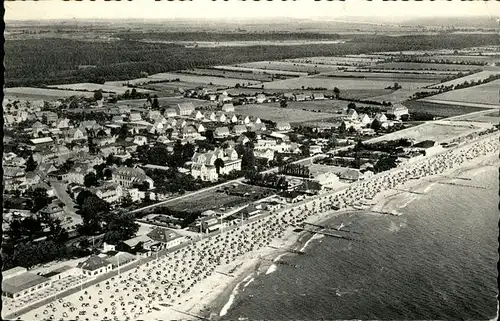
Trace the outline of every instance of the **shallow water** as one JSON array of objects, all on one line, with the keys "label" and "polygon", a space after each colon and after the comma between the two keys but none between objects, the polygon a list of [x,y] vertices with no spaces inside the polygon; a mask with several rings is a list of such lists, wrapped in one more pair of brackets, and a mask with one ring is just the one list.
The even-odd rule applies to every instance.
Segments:
[{"label": "shallow water", "polygon": [[409,202],[399,209],[404,215],[398,217],[361,214],[339,216],[331,221],[331,225],[345,224],[349,230],[360,232],[364,242],[355,242],[325,237],[312,240],[306,248],[307,255],[288,255],[280,259],[297,266],[278,265],[273,273],[259,275],[247,286],[239,291],[223,319],[232,320],[242,317],[253,319],[425,319],[456,319],[460,318],[485,319],[496,316],[498,241],[498,168],[488,166],[484,171],[477,173],[472,172],[461,174],[473,178],[466,184],[486,186],[488,190],[436,184],[426,189],[426,194]]}]

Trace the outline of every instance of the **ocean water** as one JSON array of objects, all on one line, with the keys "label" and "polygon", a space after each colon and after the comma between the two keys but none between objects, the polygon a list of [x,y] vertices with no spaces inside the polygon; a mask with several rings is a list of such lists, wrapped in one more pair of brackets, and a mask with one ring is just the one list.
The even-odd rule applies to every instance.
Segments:
[{"label": "ocean water", "polygon": [[347,229],[361,233],[357,235],[363,242],[348,241],[325,237],[314,239],[305,247],[306,255],[289,254],[279,259],[295,265],[276,265],[265,272],[252,277],[252,281],[238,289],[237,293],[225,307],[222,319],[233,320],[243,317],[253,320],[333,319],[490,319],[496,316],[497,302],[498,220],[498,167],[487,167],[481,172],[462,173],[461,177],[472,177],[471,181],[461,183],[485,186],[488,190],[439,184],[429,185],[425,194],[407,202],[400,210],[403,216],[378,216],[363,214],[353,214],[335,218],[329,223],[333,225],[344,223]]}]

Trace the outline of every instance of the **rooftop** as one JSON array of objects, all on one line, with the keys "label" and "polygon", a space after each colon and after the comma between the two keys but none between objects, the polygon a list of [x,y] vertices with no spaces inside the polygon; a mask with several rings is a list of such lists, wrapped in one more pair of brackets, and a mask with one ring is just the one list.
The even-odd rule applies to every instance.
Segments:
[{"label": "rooftop", "polygon": [[43,276],[38,275],[31,273],[26,272],[20,275],[12,277],[2,281],[2,291],[8,293],[12,293],[12,294],[21,292],[32,287],[45,282],[49,281],[49,279]]}]

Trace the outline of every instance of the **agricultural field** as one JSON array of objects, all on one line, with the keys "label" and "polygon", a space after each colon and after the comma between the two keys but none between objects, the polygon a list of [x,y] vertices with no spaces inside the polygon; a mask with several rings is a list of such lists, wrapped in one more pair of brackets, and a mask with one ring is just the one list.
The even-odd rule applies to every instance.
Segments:
[{"label": "agricultural field", "polygon": [[[76,90],[83,90],[92,92],[97,90],[101,90],[108,93],[123,94],[126,90],[130,90],[132,89],[125,86],[118,86],[106,84],[84,83],[74,83],[76,84],[54,85],[48,87],[53,88],[63,89]],[[140,92],[148,92],[152,93],[152,91],[138,88],[137,91]]]},{"label": "agricultural field", "polygon": [[257,62],[252,62],[240,64],[238,66],[268,70],[273,70],[298,72],[307,74],[310,73],[326,72],[333,71],[338,69],[337,67],[324,65],[319,65],[308,63],[303,63],[283,61],[261,61]]},{"label": "agricultural field", "polygon": [[283,121],[293,123],[297,123],[307,121],[331,119],[336,116],[331,114],[331,113],[315,112],[299,109],[287,108],[286,109],[279,107],[279,103],[274,103],[270,104],[264,104],[256,105],[252,104],[246,105],[235,106],[235,113],[241,115],[258,117],[265,120],[269,120],[275,122]]},{"label": "agricultural field", "polygon": [[409,110],[410,113],[415,112],[423,112],[430,113],[436,116],[441,117],[451,117],[466,114],[483,110],[482,108],[475,107],[464,105],[456,104],[458,105],[449,104],[435,103],[427,101],[419,100],[411,100],[403,103]]},{"label": "agricultural field", "polygon": [[337,56],[339,57],[310,57],[306,58],[288,59],[283,61],[298,63],[305,63],[321,65],[346,66],[369,66],[384,61],[384,58],[374,57],[353,56],[345,57]]},{"label": "agricultural field", "polygon": [[325,88],[331,90],[335,87],[338,87],[341,91],[345,90],[356,89],[371,90],[376,89],[378,90],[393,86],[396,81],[404,89],[414,89],[433,84],[433,82],[428,82],[416,80],[408,80],[404,81],[400,80],[395,81],[391,79],[367,79],[345,78],[341,77],[337,78],[329,78],[322,75],[315,75],[317,76],[302,77],[271,82],[263,84],[265,89],[292,89]]},{"label": "agricultural field", "polygon": [[[393,89],[367,89],[369,90],[361,89],[347,89],[349,90],[344,90],[340,91],[340,95],[342,98],[351,99],[361,99],[374,100],[378,101],[380,100],[372,99],[372,97],[376,97],[393,94],[392,93],[396,91]],[[391,100],[386,100],[389,101]]]},{"label": "agricultural field", "polygon": [[178,88],[187,89],[191,89],[199,87],[202,87],[206,89],[213,90],[225,89],[227,86],[219,86],[206,84],[202,83],[198,83],[178,81],[171,82],[167,82],[151,83],[140,86],[143,88],[149,88],[153,89],[157,91],[166,92],[164,91],[173,92],[178,92]]},{"label": "agricultural field", "polygon": [[[286,104],[288,109],[294,109],[305,110],[313,112],[330,113],[335,114],[344,113],[347,109],[347,105],[351,102],[342,100],[316,100],[314,101],[299,101],[301,102],[294,101],[290,101]],[[384,110],[387,108],[383,106],[373,105],[362,103],[355,103],[357,107],[369,107],[380,108]]]},{"label": "agricultural field", "polygon": [[315,76],[317,78],[321,78],[325,77],[330,78],[349,78],[358,79],[381,80],[391,80],[395,82],[415,81],[424,83],[425,82],[434,83],[438,82],[446,76],[432,73],[419,74],[397,73],[393,73],[389,71],[379,72],[371,72],[368,70],[360,71],[337,71],[325,73]]},{"label": "agricultural field", "polygon": [[455,120],[466,121],[483,122],[493,124],[499,124],[500,122],[500,114],[498,110],[494,110],[496,111],[491,111],[484,113],[468,115],[464,115],[460,117],[456,118],[453,119]]},{"label": "agricultural field", "polygon": [[454,139],[458,137],[470,134],[485,126],[483,123],[464,123],[456,121],[442,121],[438,122],[426,123],[406,129],[395,132],[379,137],[370,140],[371,143],[375,142],[393,140],[401,139],[402,138],[413,139],[417,142],[428,140],[432,140],[441,143]]},{"label": "agricultural field", "polygon": [[479,66],[475,65],[470,65],[448,64],[426,63],[406,62],[389,62],[387,63],[383,63],[377,64],[371,67],[372,70],[396,70],[400,69],[409,70],[427,70],[450,71],[469,71],[473,70],[478,69]]},{"label": "agricultural field", "polygon": [[75,96],[93,97],[93,92],[88,92],[68,90],[51,89],[45,88],[23,87],[13,87],[9,88],[5,88],[4,91],[5,98],[13,99],[36,100],[56,100],[60,98]]},{"label": "agricultural field", "polygon": [[199,211],[202,212],[208,210],[218,210],[222,208],[228,209],[242,206],[258,199],[263,198],[265,193],[271,194],[272,190],[267,188],[236,183],[231,185],[227,186],[228,190],[237,191],[240,193],[248,193],[248,196],[231,195],[214,189],[201,192],[186,198],[171,202],[167,205],[169,209],[177,211],[195,212]]},{"label": "agricultural field", "polygon": [[368,97],[365,99],[367,99],[380,102],[386,101],[394,103],[396,102],[399,103],[403,102],[409,99],[417,92],[432,92],[436,90],[425,89],[427,88],[406,89],[402,88],[397,90],[392,90],[388,93],[377,96]]},{"label": "agricultural field", "polygon": [[[176,107],[177,104],[190,102],[196,107],[209,104],[206,100],[201,100],[197,99],[187,98],[178,96],[174,97],[159,97],[158,100],[161,107],[170,108]],[[146,99],[136,99],[132,100],[121,100],[116,103],[116,107],[117,106],[143,107],[146,101]]]},{"label": "agricultural field", "polygon": [[500,80],[496,80],[488,83],[476,86],[450,91],[422,99],[422,100],[426,101],[465,105],[483,107],[500,108],[500,99],[499,95],[500,89]]},{"label": "agricultural field", "polygon": [[500,74],[500,70],[496,71],[483,71],[479,72],[463,77],[452,80],[446,82],[440,83],[430,87],[428,88],[437,88],[443,86],[448,86],[461,84],[465,82],[465,81],[469,82],[483,80],[489,77],[490,76],[498,75]]},{"label": "agricultural field", "polygon": [[167,79],[169,80],[178,79],[183,82],[196,83],[209,84],[233,87],[237,84],[246,85],[258,85],[262,82],[249,79],[242,79],[226,78],[207,76],[188,75],[180,73],[162,73],[160,74],[155,74],[154,77],[161,79]]},{"label": "agricultural field", "polygon": [[211,76],[216,77],[229,78],[242,79],[244,80],[250,78],[256,81],[264,82],[273,81],[274,79],[273,75],[266,73],[262,73],[250,71],[238,70],[231,70],[231,68],[217,66],[209,69],[204,69],[198,68],[186,70],[179,71],[179,73],[190,75]]},{"label": "agricultural field", "polygon": [[434,56],[429,56],[419,57],[418,59],[429,61],[443,60],[447,60],[459,63],[461,62],[468,63],[489,63],[497,61],[500,61],[500,55],[480,55],[482,56],[476,55],[436,55]]},{"label": "agricultural field", "polygon": [[281,76],[295,77],[305,76],[309,74],[307,72],[289,71],[278,70],[270,69],[263,69],[247,66],[244,64],[240,64],[232,66],[216,66],[212,68],[228,71],[239,72],[246,72],[250,74],[265,74]]}]

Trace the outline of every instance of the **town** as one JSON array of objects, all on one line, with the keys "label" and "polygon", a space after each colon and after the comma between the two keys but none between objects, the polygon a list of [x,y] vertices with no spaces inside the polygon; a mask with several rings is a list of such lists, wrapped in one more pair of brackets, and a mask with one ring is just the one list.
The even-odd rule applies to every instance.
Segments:
[{"label": "town", "polygon": [[423,50],[419,52],[375,52],[370,55],[349,55],[254,62],[183,70],[123,81],[54,85],[47,87],[6,87],[3,105],[4,132],[3,276],[3,317],[9,319],[109,319],[120,320],[147,316],[167,307],[186,317],[199,314],[181,306],[201,281],[216,274],[234,274],[236,258],[284,239],[290,228],[306,230],[306,218],[319,212],[368,210],[377,193],[424,175],[432,175],[484,154],[498,152],[498,114],[499,45],[450,50]]}]

